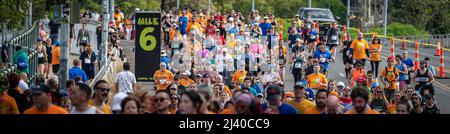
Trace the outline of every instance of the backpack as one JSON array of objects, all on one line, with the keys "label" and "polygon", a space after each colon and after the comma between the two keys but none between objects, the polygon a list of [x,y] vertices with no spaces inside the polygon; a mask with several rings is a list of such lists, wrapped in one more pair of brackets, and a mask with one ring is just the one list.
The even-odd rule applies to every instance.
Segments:
[{"label": "backpack", "polygon": [[384,76],[385,74],[385,79],[384,77],[385,80],[391,82],[386,78],[388,77],[386,77],[389,72],[392,72],[394,76],[394,78],[400,77],[399,76],[395,74],[396,69],[398,71],[396,67],[394,66],[393,70],[392,71],[388,71],[388,69],[386,66],[385,69],[386,70]]},{"label": "backpack", "polygon": [[21,56],[20,55],[17,61],[17,64],[18,70],[25,70],[27,67],[28,66],[25,61],[25,58]]}]

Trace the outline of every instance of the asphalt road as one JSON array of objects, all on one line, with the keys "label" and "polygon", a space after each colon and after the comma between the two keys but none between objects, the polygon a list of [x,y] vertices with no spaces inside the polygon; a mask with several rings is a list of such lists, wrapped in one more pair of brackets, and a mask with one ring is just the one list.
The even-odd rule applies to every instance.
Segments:
[{"label": "asphalt road", "polygon": [[[450,114],[450,106],[445,104],[450,104],[450,79],[437,79],[434,83],[435,93],[437,102],[440,107],[441,113],[446,114]],[[337,53],[336,59],[335,63],[329,63],[329,73],[327,77],[328,79],[332,79],[338,82],[341,81],[348,85],[347,79],[345,79],[345,67],[342,60],[342,53]],[[439,65],[440,65],[438,56],[434,56],[435,48],[421,48],[419,51],[419,59],[423,59],[425,56],[430,57],[431,61],[432,66],[433,65],[435,69],[437,74],[439,74]],[[294,82],[293,76],[289,67],[286,71],[285,78],[286,79],[285,84],[286,89],[290,92],[293,88]],[[390,48],[383,45],[382,54],[382,61],[380,64],[380,70],[386,66],[386,59],[390,53]],[[445,74],[448,78],[450,75],[450,71],[448,67],[450,67],[450,57],[445,60],[446,73]],[[414,54],[415,48],[407,48],[409,53],[408,57],[414,60]],[[395,54],[401,54],[402,50],[401,51],[399,47],[395,49]],[[365,66],[366,70],[370,70],[370,63],[367,62]],[[450,55],[450,52],[445,52],[445,55]]]}]

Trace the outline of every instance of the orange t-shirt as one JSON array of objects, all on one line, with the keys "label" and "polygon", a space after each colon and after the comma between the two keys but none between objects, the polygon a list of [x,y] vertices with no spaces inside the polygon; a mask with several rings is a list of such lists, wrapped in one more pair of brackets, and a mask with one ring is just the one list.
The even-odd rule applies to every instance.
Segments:
[{"label": "orange t-shirt", "polygon": [[319,82],[320,82],[324,84],[328,84],[328,82],[325,75],[324,75],[320,73],[316,74],[311,74],[307,76],[307,82],[310,88],[315,89],[324,89],[327,87],[319,85],[318,81]]},{"label": "orange t-shirt", "polygon": [[5,92],[1,93],[0,94],[0,106],[3,108],[0,110],[0,114],[19,114],[19,112],[17,104],[15,100],[15,99],[10,96]]},{"label": "orange t-shirt", "polygon": [[380,51],[382,47],[382,45],[380,44],[371,44],[369,48],[370,54],[370,61],[379,61],[381,60],[380,55]]},{"label": "orange t-shirt", "polygon": [[233,107],[232,107],[225,109],[221,112],[219,113],[222,114],[235,114],[234,111]]},{"label": "orange t-shirt", "polygon": [[394,66],[391,67],[388,67],[386,71],[386,69],[384,69],[381,71],[381,75],[379,76],[383,76],[383,77],[388,80],[390,87],[387,89],[395,89],[393,90],[397,89],[397,82],[396,78],[398,78],[399,74],[398,68],[394,70]]},{"label": "orange t-shirt", "polygon": [[161,70],[158,70],[155,72],[153,77],[154,77],[157,88],[157,90],[165,90],[168,85],[172,80],[173,82],[173,78],[174,76],[169,70],[165,70],[163,73]]},{"label": "orange t-shirt", "polygon": [[361,69],[361,70],[355,68],[352,72],[353,80],[352,82],[356,81],[359,77],[364,77],[365,75],[365,69]]},{"label": "orange t-shirt", "polygon": [[352,42],[350,48],[354,49],[353,50],[353,55],[354,59],[358,60],[367,58],[366,53],[366,49],[369,49],[369,46],[366,40],[362,39],[361,40],[361,41],[357,39],[353,41]]},{"label": "orange t-shirt", "polygon": [[[379,112],[375,111],[370,108],[367,107],[367,110],[362,114],[381,114]],[[353,109],[349,111],[344,114],[357,114],[355,110]]]},{"label": "orange t-shirt", "polygon": [[34,106],[31,108],[27,109],[24,113],[25,114],[69,114],[69,112],[63,108],[55,105],[51,104],[47,110],[48,111],[40,111]]},{"label": "orange t-shirt", "polygon": [[320,111],[316,106],[314,107],[313,107],[305,111],[305,114],[319,114],[324,111]]},{"label": "orange t-shirt", "polygon": [[230,96],[232,96],[232,94],[228,86],[226,85],[225,84],[224,91]]},{"label": "orange t-shirt", "polygon": [[179,83],[181,83],[179,84],[185,87],[190,86],[188,85],[192,84],[196,82],[189,78],[185,79],[180,79]]},{"label": "orange t-shirt", "polygon": [[56,64],[60,64],[60,47],[58,46],[52,46],[52,59],[51,63],[55,65]]},{"label": "orange t-shirt", "polygon": [[245,71],[236,71],[233,76],[232,78],[232,82],[234,83],[238,83],[237,82],[240,77],[242,77],[246,76],[247,72],[248,71],[243,70]]}]

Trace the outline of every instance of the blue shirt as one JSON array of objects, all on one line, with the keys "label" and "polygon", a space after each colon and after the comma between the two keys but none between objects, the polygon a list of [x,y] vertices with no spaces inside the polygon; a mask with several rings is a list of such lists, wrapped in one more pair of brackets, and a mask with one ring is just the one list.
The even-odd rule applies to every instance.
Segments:
[{"label": "blue shirt", "polygon": [[268,31],[271,27],[271,24],[267,22],[266,23],[262,23],[261,22],[260,27],[262,31],[262,36],[266,36]]},{"label": "blue shirt", "polygon": [[[323,58],[326,58],[324,59],[328,60],[332,59],[331,53],[327,50],[323,51],[325,52],[320,52],[319,48],[315,53],[314,56],[314,57],[319,59],[319,60],[320,61],[321,61],[320,59]],[[324,66],[324,70],[327,71],[328,69],[328,64],[330,63],[326,62],[320,62],[318,63],[321,64]]]},{"label": "blue shirt", "polygon": [[77,76],[80,76],[81,77],[83,82],[86,82],[87,80],[87,78],[86,73],[79,67],[76,66],[72,67],[69,71],[69,78],[74,80]]},{"label": "blue shirt", "polygon": [[[291,105],[287,103],[285,103],[283,102],[278,108],[280,114],[296,114],[298,113],[296,108],[295,108]],[[268,108],[268,104],[266,102],[263,106],[263,110],[266,110]]]},{"label": "blue shirt", "polygon": [[310,99],[314,100],[315,97],[314,96],[315,93],[314,92],[311,88],[304,88],[307,90],[305,90],[308,95],[308,97],[307,95],[308,99]]},{"label": "blue shirt", "polygon": [[[403,64],[404,66],[404,63],[403,63],[399,65],[397,64],[395,64],[394,67],[398,69],[400,71],[406,71],[407,68],[404,68]],[[398,81],[399,80],[407,80],[406,77],[407,79],[407,75],[400,73]]]},{"label": "blue shirt", "polygon": [[413,62],[410,58],[407,58],[402,62],[408,66],[408,68],[410,68],[414,67],[414,63]]},{"label": "blue shirt", "polygon": [[254,90],[258,93],[261,93],[261,86],[257,83],[254,84],[253,85],[252,83],[251,88],[256,89]]},{"label": "blue shirt", "polygon": [[183,22],[181,23],[183,24],[179,25],[179,29],[180,31],[183,35],[186,34],[186,29],[188,21],[188,18],[186,17],[180,16],[179,18],[179,22]]},{"label": "blue shirt", "polygon": [[161,58],[160,56],[160,61],[165,63],[168,70],[171,70],[170,63],[170,59],[166,56],[162,56]]}]

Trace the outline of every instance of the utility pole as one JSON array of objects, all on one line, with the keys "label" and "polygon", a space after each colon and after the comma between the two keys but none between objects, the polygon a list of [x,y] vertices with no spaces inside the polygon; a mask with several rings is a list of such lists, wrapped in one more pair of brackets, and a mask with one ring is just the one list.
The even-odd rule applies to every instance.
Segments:
[{"label": "utility pole", "polygon": [[60,49],[61,47],[60,60],[60,71],[59,73],[60,77],[59,81],[60,89],[65,89],[66,85],[66,81],[68,80],[68,64],[69,52],[70,54],[68,47],[69,43],[70,27],[70,23],[69,25],[70,19],[70,7],[71,5],[69,0],[66,0],[64,4],[62,4],[62,17],[61,21],[62,25],[61,36],[61,44]]},{"label": "utility pole", "polygon": [[349,21],[350,15],[350,0],[347,0],[347,18],[346,27],[350,27],[350,19]]},{"label": "utility pole", "polygon": [[255,1],[253,0],[252,1],[251,7],[252,11],[255,11],[254,6],[255,8]]},{"label": "utility pole", "polygon": [[384,0],[384,31],[383,32],[384,36],[386,36],[387,30],[387,17],[388,5],[388,1],[386,0]]},{"label": "utility pole", "polygon": [[106,60],[107,54],[106,52],[108,44],[108,24],[109,20],[108,9],[108,0],[103,0],[103,16],[102,33],[102,41],[99,54],[100,56],[101,66],[105,65],[106,64]]},{"label": "utility pole", "polygon": [[208,16],[210,16],[211,6],[211,0],[208,0],[208,14],[207,12]]},{"label": "utility pole", "polygon": [[110,12],[109,12],[111,16],[110,15],[111,20],[109,20],[115,22],[114,17],[114,9],[115,11],[114,6],[114,0],[110,0],[110,5],[109,3],[110,8]]},{"label": "utility pole", "polygon": [[178,10],[180,7],[180,0],[177,0],[177,1],[176,5]]},{"label": "utility pole", "polygon": [[311,8],[311,0],[308,0],[308,7]]}]

